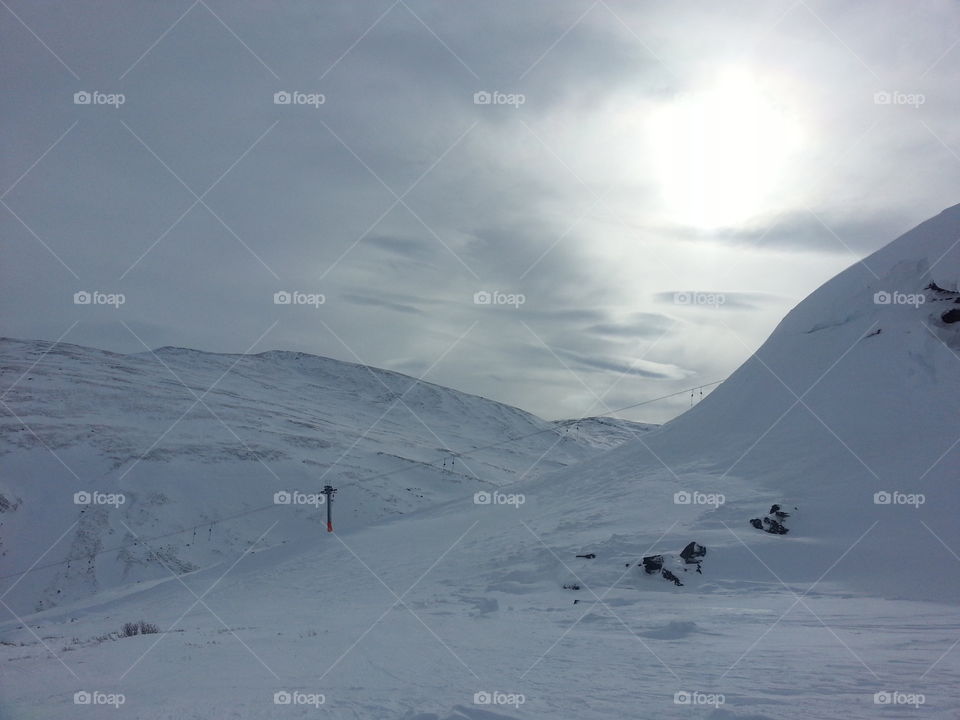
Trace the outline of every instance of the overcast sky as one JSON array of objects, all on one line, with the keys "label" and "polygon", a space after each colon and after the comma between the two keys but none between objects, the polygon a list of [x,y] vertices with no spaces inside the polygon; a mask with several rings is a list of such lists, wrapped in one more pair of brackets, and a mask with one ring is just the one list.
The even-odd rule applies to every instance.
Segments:
[{"label": "overcast sky", "polygon": [[[944,207],[957,203],[960,184],[960,6],[952,0],[693,2],[568,1],[514,2],[163,0],[51,3],[4,0],[0,13],[2,252],[2,335],[80,343],[125,353],[171,345],[221,352],[297,350],[388,368],[521,407],[548,418],[590,415],[724,377],[756,349],[787,311],[826,279]],[[688,394],[622,414],[637,420],[665,421],[690,405]],[[91,304],[75,304],[75,292],[96,292]],[[289,305],[274,302],[277,292],[299,293]],[[98,304],[122,293],[123,305]]]}]

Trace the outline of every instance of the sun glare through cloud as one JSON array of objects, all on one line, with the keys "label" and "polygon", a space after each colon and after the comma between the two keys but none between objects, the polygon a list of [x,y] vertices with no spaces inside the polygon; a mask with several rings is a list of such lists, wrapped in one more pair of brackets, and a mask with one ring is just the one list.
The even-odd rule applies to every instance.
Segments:
[{"label": "sun glare through cloud", "polygon": [[801,153],[807,138],[796,114],[779,99],[785,95],[783,86],[775,96],[753,71],[743,68],[726,68],[703,88],[679,95],[653,112],[648,123],[648,141],[664,212],[669,220],[699,229],[729,227],[748,221],[752,216],[777,208],[779,194],[789,187],[791,162]]}]

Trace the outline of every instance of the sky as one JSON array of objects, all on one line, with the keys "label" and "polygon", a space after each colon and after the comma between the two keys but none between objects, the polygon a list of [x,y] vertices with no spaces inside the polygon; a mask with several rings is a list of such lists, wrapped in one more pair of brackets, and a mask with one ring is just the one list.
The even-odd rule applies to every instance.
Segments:
[{"label": "sky", "polygon": [[[960,198],[960,97],[960,5],[951,1],[628,2],[579,0],[464,3],[393,0],[342,2],[203,0],[44,3],[4,0],[0,4],[0,141],[0,335],[94,346],[125,354],[169,345],[230,353],[295,350],[386,368],[517,406],[549,419],[595,415],[725,378],[760,346],[786,312],[827,279]],[[700,399],[699,390],[615,414],[637,420],[663,423]]]}]

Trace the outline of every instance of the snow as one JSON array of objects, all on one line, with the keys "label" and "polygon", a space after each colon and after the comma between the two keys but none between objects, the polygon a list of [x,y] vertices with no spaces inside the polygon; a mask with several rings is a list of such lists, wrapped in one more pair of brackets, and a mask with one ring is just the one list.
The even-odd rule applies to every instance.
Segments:
[{"label": "snow", "polygon": [[[358,526],[460,497],[484,487],[489,490],[523,475],[535,476],[591,457],[655,426],[597,417],[577,423],[550,423],[515,408],[387,371],[300,353],[270,352],[250,356],[224,355],[171,348],[125,356],[67,344],[0,340],[0,374],[11,388],[4,400],[10,409],[0,426],[6,473],[0,480],[0,493],[18,508],[5,514],[2,576],[28,567],[36,548],[50,549],[64,531],[67,536],[45,555],[43,565],[73,558],[71,565],[38,570],[18,582],[4,600],[18,613],[41,609],[121,584],[167,576],[144,547],[97,555],[91,568],[90,555],[143,538],[182,531],[156,544],[168,565],[182,571],[204,567],[244,550],[259,522],[257,512],[212,527],[204,524],[272,506],[276,491],[315,493],[326,483],[338,486],[337,519]],[[271,543],[312,541],[324,516],[322,507],[292,507]],[[74,493],[95,491],[124,497],[115,513],[111,504],[77,506]]]},{"label": "snow", "polygon": [[[164,540],[163,564],[144,547],[131,558],[103,552],[91,573],[53,568],[30,573],[3,599],[18,616],[0,625],[1,717],[274,718],[310,717],[475,720],[497,718],[957,718],[960,629],[960,524],[956,523],[960,329],[939,319],[960,289],[960,205],[921,225],[822,286],[790,313],[755,354],[700,404],[660,429],[598,420],[581,423],[580,435],[511,408],[421,382],[366,435],[362,434],[412,382],[403,376],[303,355],[275,353],[243,358],[174,350],[129,357],[64,346],[5,340],[2,375],[11,382],[40,358],[5,401],[44,443],[12,417],[5,420],[3,495],[23,502],[4,514],[4,574],[31,565],[77,517],[71,494],[80,486],[43,443],[90,486],[130,496],[124,506],[100,509],[51,550],[44,562],[121,541],[128,529],[145,538],[260,506],[280,487],[310,489],[352,442],[357,444],[326,478],[340,488],[334,507],[337,533],[324,533],[319,512],[280,504],[215,526],[214,540]],[[777,502],[790,513],[787,536],[769,535],[748,525]],[[137,459],[195,399],[173,375],[201,394],[235,361],[234,367],[198,406],[138,463]],[[541,430],[545,432],[464,457],[444,473],[442,447],[473,448]],[[662,552],[683,588],[636,568],[637,561]],[[74,705],[74,692],[123,693],[122,707]],[[701,576],[676,557],[692,539],[708,548]],[[160,626],[160,634],[117,638],[121,624],[142,619]],[[877,292],[915,296],[912,303],[877,303]],[[292,704],[275,704],[277,692],[297,693]],[[874,502],[880,492],[899,493],[890,504]],[[59,602],[52,587],[70,590]]]}]

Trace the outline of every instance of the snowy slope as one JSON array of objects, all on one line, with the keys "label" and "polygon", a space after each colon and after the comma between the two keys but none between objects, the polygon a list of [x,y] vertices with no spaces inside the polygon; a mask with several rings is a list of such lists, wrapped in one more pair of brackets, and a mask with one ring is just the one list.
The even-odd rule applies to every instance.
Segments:
[{"label": "snowy slope", "polygon": [[[945,323],[941,316],[960,305],[960,205],[929,220],[830,280],[789,313],[757,352],[703,402],[665,426],[642,445],[628,446],[604,459],[594,472],[619,484],[627,467],[669,468],[678,487],[691,483],[703,492],[726,493],[727,504],[711,520],[744,529],[746,519],[763,515],[773,501],[799,507],[791,537],[767,544],[776,551],[760,556],[786,578],[814,581],[824,569],[821,557],[837,558],[870,529],[833,578],[882,596],[952,600],[960,595],[960,576],[954,554],[960,551],[960,441],[957,413],[960,401],[960,323]],[[892,504],[875,504],[875,493],[891,495]],[[734,490],[737,479],[746,480],[746,495]]]},{"label": "snowy slope", "polygon": [[[257,512],[223,523],[203,525],[271,505],[276,491],[318,492],[325,483],[338,487],[337,516],[343,526],[357,526],[457,497],[477,486],[493,488],[529,473],[537,475],[592,456],[652,426],[597,418],[579,425],[547,422],[514,408],[391,372],[300,353],[270,352],[247,356],[213,354],[171,347],[127,356],[66,344],[1,340],[0,374],[7,391],[0,435],[4,469],[0,489],[4,502],[1,576],[27,568],[39,552],[51,547],[42,564],[73,561],[2,582],[17,585],[5,598],[18,613],[39,609],[110,587],[167,575],[142,545],[104,553],[142,537],[167,535],[156,549],[166,564],[180,571],[196,570],[244,549],[259,533]],[[292,508],[272,543],[309,540],[323,530],[324,510],[314,505]],[[123,504],[76,505],[75,492],[123,495]]]},{"label": "snowy slope", "polygon": [[[123,693],[123,709],[81,707],[90,717],[183,718],[402,718],[406,720],[486,720],[534,718],[695,718],[757,720],[797,718],[956,718],[960,702],[960,636],[957,467],[958,343],[956,327],[939,319],[954,302],[960,265],[958,206],[919,227],[822,286],[788,315],[759,351],[699,406],[668,424],[596,457],[513,482],[503,475],[497,502],[476,501],[491,486],[464,479],[459,498],[284,545],[272,542],[275,516],[267,513],[250,526],[250,552],[226,554],[219,566],[114,589],[0,625],[0,656],[5,678],[5,710],[8,717],[79,717],[74,691]],[[788,536],[773,536],[748,525],[777,501],[793,513]],[[681,588],[636,568],[638,558],[660,552],[684,584]],[[701,575],[677,562],[678,551],[693,539],[707,547]],[[158,624],[160,634],[118,639],[120,623],[142,619]],[[879,491],[924,494],[924,504],[873,503]],[[875,303],[875,292],[924,294],[911,305]],[[277,692],[320,701],[317,705],[275,703]],[[691,496],[718,504],[682,503]],[[560,444],[543,459],[557,461]]]}]

